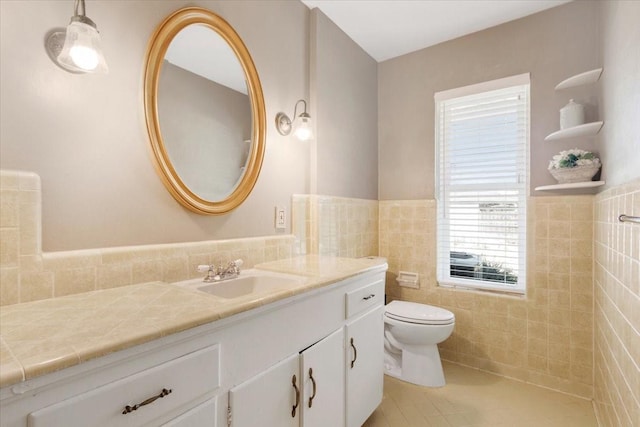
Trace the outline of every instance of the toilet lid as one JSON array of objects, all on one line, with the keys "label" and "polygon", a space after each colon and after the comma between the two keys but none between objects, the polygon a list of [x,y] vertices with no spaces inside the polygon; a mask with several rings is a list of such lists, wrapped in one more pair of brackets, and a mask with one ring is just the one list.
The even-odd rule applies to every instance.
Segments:
[{"label": "toilet lid", "polygon": [[454,323],[455,317],[453,313],[445,309],[433,306],[417,303],[402,301],[393,301],[385,306],[385,315],[390,318],[411,323],[439,325]]}]

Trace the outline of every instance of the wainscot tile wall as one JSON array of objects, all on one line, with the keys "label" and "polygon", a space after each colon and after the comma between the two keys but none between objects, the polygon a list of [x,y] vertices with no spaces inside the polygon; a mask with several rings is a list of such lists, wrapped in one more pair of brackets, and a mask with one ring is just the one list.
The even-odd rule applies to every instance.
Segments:
[{"label": "wainscot tile wall", "polygon": [[594,362],[595,406],[599,424],[606,427],[637,426],[640,421],[640,224],[622,223],[617,220],[620,214],[640,216],[640,180],[614,188],[598,194],[595,199],[595,274],[595,329]]},{"label": "wainscot tile wall", "polygon": [[41,214],[40,179],[36,174],[5,170],[0,172],[0,305],[13,304],[139,283],[158,281],[173,282],[201,276],[196,270],[198,264],[215,264],[242,257],[246,269],[258,263],[293,257],[294,237],[290,235],[159,245],[152,245],[45,253],[41,252]]},{"label": "wainscot tile wall", "polygon": [[300,254],[315,254],[345,257],[360,257],[378,254],[378,201],[372,200],[336,197],[313,195],[294,195],[292,201],[293,233],[296,237],[295,250]]},{"label": "wainscot tile wall", "polygon": [[[455,333],[439,347],[443,359],[587,398],[593,396],[593,287],[592,270],[593,216],[593,196],[531,197],[528,202],[528,278],[526,297],[513,296],[438,287],[436,280],[436,204],[434,200],[400,201],[381,201],[379,205],[380,237],[380,255],[388,258],[387,294],[389,300],[398,299],[442,306],[456,314]],[[420,289],[400,288],[395,279],[400,270],[416,272],[420,274]]]},{"label": "wainscot tile wall", "polygon": [[[590,196],[540,197],[528,199],[528,281],[526,298],[437,287],[436,278],[436,205],[434,200],[400,201],[380,201],[297,194],[292,199],[292,235],[189,243],[47,253],[41,252],[40,178],[35,174],[3,170],[0,176],[0,306],[105,288],[154,281],[176,281],[199,276],[194,266],[243,257],[247,266],[302,254],[320,254],[355,257],[379,254],[388,258],[387,297],[442,306],[456,313],[456,327],[452,337],[440,345],[443,359],[584,397],[594,397],[600,426],[631,426],[640,416],[640,225],[618,223],[618,214],[640,215],[640,181]],[[394,279],[400,270],[419,272],[421,289],[400,288]]]}]

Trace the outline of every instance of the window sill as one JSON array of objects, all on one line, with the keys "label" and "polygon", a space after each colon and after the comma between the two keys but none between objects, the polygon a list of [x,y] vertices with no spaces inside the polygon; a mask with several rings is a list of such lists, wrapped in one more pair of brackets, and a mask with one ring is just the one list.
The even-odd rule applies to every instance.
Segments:
[{"label": "window sill", "polygon": [[509,297],[520,299],[526,298],[526,290],[522,289],[516,289],[512,290],[497,288],[489,288],[474,286],[470,286],[462,284],[454,283],[444,283],[438,282],[437,285],[441,288],[457,291],[463,291],[476,293],[480,293],[486,295],[504,296]]}]

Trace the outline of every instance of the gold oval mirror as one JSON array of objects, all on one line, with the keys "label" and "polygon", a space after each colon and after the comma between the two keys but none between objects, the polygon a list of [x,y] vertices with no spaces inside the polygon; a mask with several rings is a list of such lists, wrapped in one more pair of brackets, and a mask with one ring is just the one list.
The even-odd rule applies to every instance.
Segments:
[{"label": "gold oval mirror", "polygon": [[146,122],[156,168],[165,186],[176,200],[188,209],[201,214],[223,214],[237,207],[248,197],[258,178],[264,154],[266,129],[263,93],[256,68],[246,47],[237,33],[223,18],[203,8],[189,7],[174,12],[160,24],[151,38],[147,53],[144,89],[144,103]]}]

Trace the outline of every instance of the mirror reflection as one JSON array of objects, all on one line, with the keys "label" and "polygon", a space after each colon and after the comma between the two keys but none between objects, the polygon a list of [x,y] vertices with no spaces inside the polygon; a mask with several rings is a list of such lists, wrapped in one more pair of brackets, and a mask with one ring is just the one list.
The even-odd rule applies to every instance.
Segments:
[{"label": "mirror reflection", "polygon": [[192,24],[181,29],[172,40],[165,54],[158,85],[158,117],[162,136],[166,151],[177,174],[187,188],[201,198],[211,201],[220,201],[229,196],[236,187],[244,173],[251,148],[252,114],[244,70],[234,52],[220,35],[204,25]]}]

